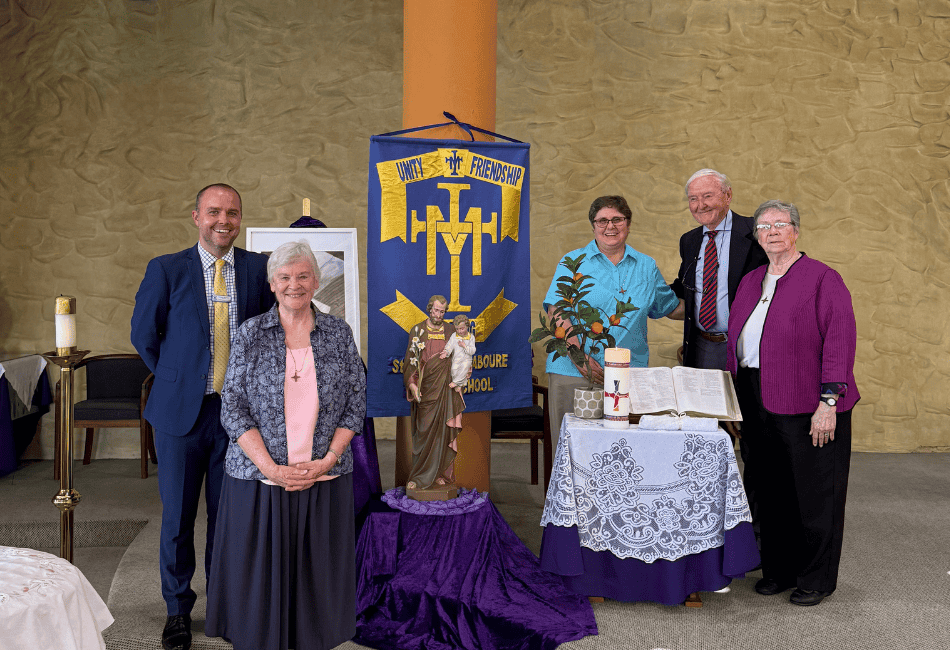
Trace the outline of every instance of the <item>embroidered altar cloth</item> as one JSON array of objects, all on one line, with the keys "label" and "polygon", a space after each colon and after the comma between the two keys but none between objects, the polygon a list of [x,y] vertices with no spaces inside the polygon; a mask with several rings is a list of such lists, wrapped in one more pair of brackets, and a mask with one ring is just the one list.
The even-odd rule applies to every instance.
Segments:
[{"label": "embroidered altar cloth", "polygon": [[671,561],[723,545],[725,533],[743,522],[751,522],[751,515],[729,435],[722,431],[656,430],[639,427],[622,430],[605,428],[599,420],[584,420],[567,414],[563,421],[541,522],[542,527],[550,524],[566,527],[577,526],[581,546],[596,551],[608,551],[620,559],[635,558],[647,563],[662,559]]}]

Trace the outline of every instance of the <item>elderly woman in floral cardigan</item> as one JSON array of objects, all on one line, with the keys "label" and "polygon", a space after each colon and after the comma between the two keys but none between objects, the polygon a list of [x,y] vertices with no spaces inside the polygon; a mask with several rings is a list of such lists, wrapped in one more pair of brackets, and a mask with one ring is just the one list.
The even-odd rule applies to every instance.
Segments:
[{"label": "elderly woman in floral cardigan", "polygon": [[267,264],[268,277],[278,303],[268,312],[244,322],[233,344],[222,394],[222,423],[230,439],[208,591],[207,635],[227,638],[238,649],[285,650],[321,650],[337,646],[355,635],[355,560],[352,437],[362,431],[365,412],[365,375],[351,330],[343,320],[314,310],[311,300],[320,282],[319,268],[308,244],[294,241],[276,248]]}]

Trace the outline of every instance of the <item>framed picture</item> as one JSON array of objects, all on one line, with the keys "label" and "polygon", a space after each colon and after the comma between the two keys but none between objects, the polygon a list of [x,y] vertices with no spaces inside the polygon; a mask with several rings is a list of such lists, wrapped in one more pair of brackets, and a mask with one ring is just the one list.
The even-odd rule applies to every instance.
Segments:
[{"label": "framed picture", "polygon": [[320,268],[321,279],[313,300],[318,310],[344,319],[351,326],[358,349],[361,344],[359,279],[357,250],[357,232],[355,228],[246,228],[246,246],[248,250],[268,255],[280,245],[292,241],[306,241],[313,251]]}]

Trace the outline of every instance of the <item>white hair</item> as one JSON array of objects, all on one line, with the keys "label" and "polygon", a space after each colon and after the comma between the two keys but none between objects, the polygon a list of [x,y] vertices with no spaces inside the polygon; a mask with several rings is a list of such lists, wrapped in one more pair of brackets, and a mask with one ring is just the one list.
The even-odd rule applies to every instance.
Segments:
[{"label": "white hair", "polygon": [[281,268],[301,260],[309,262],[312,268],[314,276],[319,285],[321,278],[320,268],[309,244],[304,240],[287,242],[277,247],[270,255],[267,264],[267,278],[269,282],[273,282],[274,274]]},{"label": "white hair", "polygon": [[685,185],[685,193],[688,199],[689,191],[689,187],[692,182],[701,177],[708,176],[712,176],[718,179],[720,183],[721,191],[725,193],[727,191],[731,189],[731,184],[727,176],[715,170],[706,168],[695,172],[688,180]]}]

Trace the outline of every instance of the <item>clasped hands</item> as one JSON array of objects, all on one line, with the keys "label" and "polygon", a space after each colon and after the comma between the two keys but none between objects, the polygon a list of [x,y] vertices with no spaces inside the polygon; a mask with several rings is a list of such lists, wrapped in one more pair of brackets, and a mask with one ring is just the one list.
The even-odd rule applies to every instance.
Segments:
[{"label": "clasped hands", "polygon": [[288,466],[275,464],[264,476],[287,491],[300,491],[308,489],[314,485],[320,477],[328,473],[331,468],[336,464],[337,460],[336,456],[328,452],[323,458]]}]

